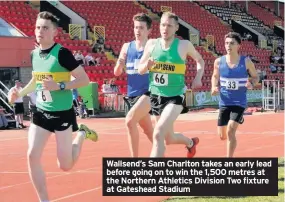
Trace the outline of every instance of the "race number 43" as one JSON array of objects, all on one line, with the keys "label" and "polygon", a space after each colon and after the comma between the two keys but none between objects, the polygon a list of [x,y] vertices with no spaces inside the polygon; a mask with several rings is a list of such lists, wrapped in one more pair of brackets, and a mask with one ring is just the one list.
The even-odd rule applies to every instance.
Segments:
[{"label": "race number 43", "polygon": [[162,86],[167,86],[168,84],[168,74],[154,73],[153,76],[154,84]]},{"label": "race number 43", "polygon": [[226,84],[226,89],[231,90],[238,90],[238,81],[227,81]]},{"label": "race number 43", "polygon": [[38,101],[41,102],[52,102],[52,99],[50,91],[46,90],[42,90],[44,91],[38,91],[37,96]]}]

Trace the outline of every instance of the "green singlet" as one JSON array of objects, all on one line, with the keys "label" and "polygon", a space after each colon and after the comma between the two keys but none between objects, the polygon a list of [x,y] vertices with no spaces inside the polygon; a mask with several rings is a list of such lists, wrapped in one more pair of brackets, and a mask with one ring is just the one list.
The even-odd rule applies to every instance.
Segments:
[{"label": "green singlet", "polygon": [[173,42],[168,50],[163,50],[161,46],[161,38],[156,40],[154,49],[150,56],[157,62],[154,66],[150,68],[149,76],[150,84],[150,90],[151,94],[167,97],[182,95],[184,93],[185,81],[185,72],[186,68],[185,61],[180,56],[178,51],[179,39],[175,38]]},{"label": "green singlet", "polygon": [[47,111],[63,111],[71,109],[73,100],[72,94],[71,90],[58,90],[54,91],[42,90],[42,85],[43,79],[48,79],[46,78],[52,77],[55,82],[67,82],[71,80],[71,76],[70,72],[59,64],[58,56],[61,45],[57,44],[50,52],[46,57],[42,58],[39,54],[40,49],[35,49],[32,53],[32,57],[33,75],[36,79],[36,87],[37,85],[36,91],[37,93],[36,106],[41,109]]}]

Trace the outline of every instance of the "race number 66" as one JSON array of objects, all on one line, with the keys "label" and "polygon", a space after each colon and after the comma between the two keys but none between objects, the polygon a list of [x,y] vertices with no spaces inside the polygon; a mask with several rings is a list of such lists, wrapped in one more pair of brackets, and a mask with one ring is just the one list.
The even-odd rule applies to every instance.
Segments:
[{"label": "race number 66", "polygon": [[156,73],[152,76],[154,77],[153,79],[155,84],[159,85],[164,86],[168,85],[168,74],[164,74]]}]

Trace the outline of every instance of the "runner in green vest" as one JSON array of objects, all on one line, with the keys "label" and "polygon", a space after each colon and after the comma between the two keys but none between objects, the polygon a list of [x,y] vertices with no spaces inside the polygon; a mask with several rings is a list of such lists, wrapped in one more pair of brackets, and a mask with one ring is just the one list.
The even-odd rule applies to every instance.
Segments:
[{"label": "runner in green vest", "polygon": [[[41,202],[49,202],[44,172],[41,165],[40,160],[43,150],[51,133],[55,133],[57,144],[57,148],[58,166],[65,171],[70,170],[75,164],[78,159],[84,139],[89,139],[96,142],[98,138],[95,131],[91,130],[83,124],[77,125],[75,112],[72,105],[73,99],[71,89],[75,89],[89,84],[89,79],[83,67],[79,66],[71,52],[69,50],[54,42],[54,38],[57,33],[57,29],[58,19],[49,12],[42,12],[38,14],[35,30],[36,39],[39,44],[39,48],[33,50],[31,55],[32,59],[33,74],[30,82],[19,92],[13,90],[9,95],[9,102],[13,103],[16,99],[36,90],[37,97],[36,102],[37,110],[32,114],[31,123],[29,130],[28,139],[29,146],[28,151],[28,164],[30,176]],[[76,138],[72,141],[72,131],[78,131]],[[71,82],[71,75],[76,79]]]},{"label": "runner in green vest", "polygon": [[186,67],[185,62],[188,55],[192,57],[197,63],[197,74],[192,83],[192,88],[202,87],[201,79],[204,71],[204,62],[200,54],[195,49],[191,42],[187,40],[180,40],[175,37],[175,32],[179,29],[178,18],[174,13],[166,12],[161,16],[160,28],[161,38],[156,39],[152,39],[147,42],[144,54],[142,57],[139,68],[139,73],[144,75],[149,69],[149,77],[150,85],[149,89],[151,93],[150,99],[151,97],[152,112],[156,117],[156,125],[154,129],[151,157],[164,157],[165,148],[164,141],[167,144],[182,144],[186,145],[187,151],[187,157],[192,158],[196,152],[196,146],[200,140],[196,137],[191,139],[179,133],[174,133],[173,126],[175,121],[183,109],[185,78]]}]

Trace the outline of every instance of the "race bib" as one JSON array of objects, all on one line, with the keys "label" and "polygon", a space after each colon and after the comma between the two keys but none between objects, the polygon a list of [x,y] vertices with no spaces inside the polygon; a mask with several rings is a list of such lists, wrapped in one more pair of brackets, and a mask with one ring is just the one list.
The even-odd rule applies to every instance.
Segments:
[{"label": "race bib", "polygon": [[153,76],[153,80],[155,85],[163,86],[167,86],[168,84],[168,74],[156,73],[154,73]]},{"label": "race bib", "polygon": [[53,101],[51,95],[50,91],[46,90],[41,90],[43,91],[38,91],[37,94],[37,101],[40,102],[51,102]]},{"label": "race bib", "polygon": [[226,89],[229,90],[238,90],[239,87],[238,86],[239,82],[237,81],[227,81],[226,84]]}]

